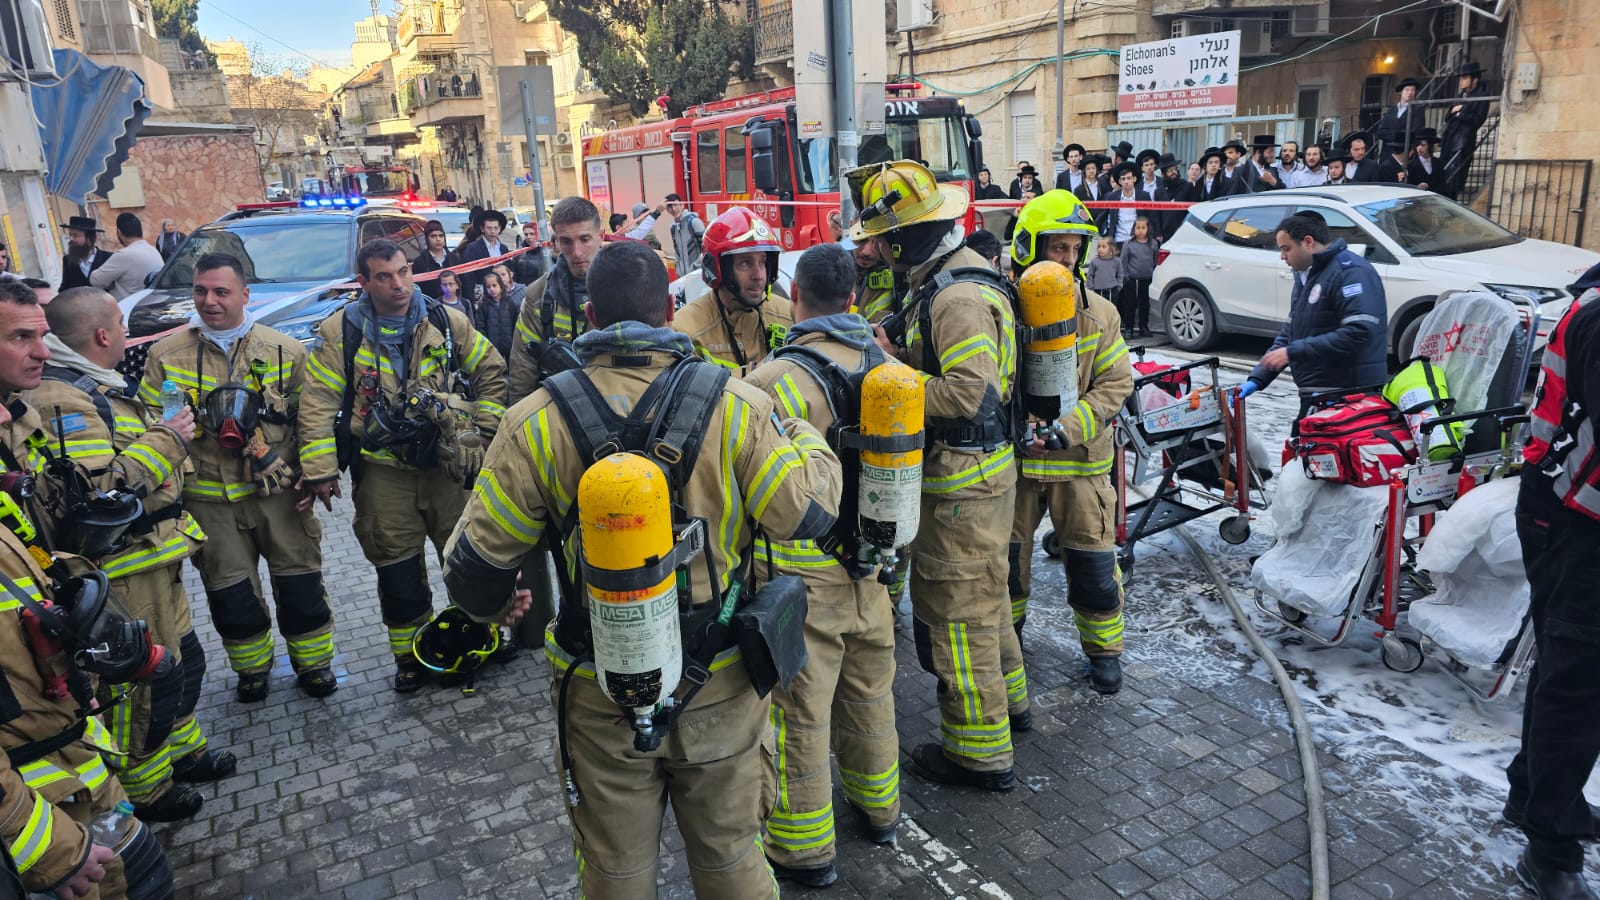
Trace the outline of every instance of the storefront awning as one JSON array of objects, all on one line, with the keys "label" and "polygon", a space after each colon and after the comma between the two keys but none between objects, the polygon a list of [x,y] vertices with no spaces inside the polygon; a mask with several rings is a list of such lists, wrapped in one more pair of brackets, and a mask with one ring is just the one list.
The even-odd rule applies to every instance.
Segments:
[{"label": "storefront awning", "polygon": [[100,65],[76,50],[56,49],[53,56],[61,79],[48,86],[32,86],[33,103],[40,127],[47,172],[45,181],[48,192],[82,205],[90,193],[107,194],[151,110],[145,96],[144,81],[127,67]]}]

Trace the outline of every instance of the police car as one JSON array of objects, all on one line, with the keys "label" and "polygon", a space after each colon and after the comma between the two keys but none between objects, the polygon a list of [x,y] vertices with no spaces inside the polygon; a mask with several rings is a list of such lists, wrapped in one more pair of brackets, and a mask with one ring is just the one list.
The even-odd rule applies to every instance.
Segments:
[{"label": "police car", "polygon": [[1295,276],[1278,255],[1275,227],[1292,212],[1315,211],[1327,222],[1332,239],[1342,238],[1374,265],[1386,289],[1391,352],[1401,360],[1409,357],[1421,319],[1444,291],[1491,291],[1507,298],[1536,300],[1542,307],[1541,337],[1545,337],[1572,299],[1565,287],[1600,260],[1600,254],[1572,246],[1521,237],[1460,204],[1433,193],[1406,185],[1363,184],[1270,191],[1191,205],[1181,227],[1158,251],[1151,294],[1170,341],[1184,350],[1205,350],[1226,332],[1275,336],[1287,319]]},{"label": "police car", "polygon": [[251,291],[248,309],[255,320],[271,326],[302,342],[310,341],[319,322],[343,303],[356,274],[355,257],[358,246],[381,237],[398,243],[409,260],[424,250],[423,218],[393,206],[370,206],[355,198],[309,196],[298,202],[244,204],[215,222],[196,228],[175,255],[150,279],[148,288],[121,300],[130,343],[123,365],[126,374],[140,373],[150,341],[139,341],[186,325],[193,314],[193,277],[195,262],[205,254],[222,251],[240,259]]}]

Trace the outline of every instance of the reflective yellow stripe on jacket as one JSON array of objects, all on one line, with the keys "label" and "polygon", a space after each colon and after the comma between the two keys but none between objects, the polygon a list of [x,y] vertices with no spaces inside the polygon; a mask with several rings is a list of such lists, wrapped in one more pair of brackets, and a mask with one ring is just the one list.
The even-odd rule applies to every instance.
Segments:
[{"label": "reflective yellow stripe on jacket", "polygon": [[116,579],[169,564],[183,559],[190,553],[189,540],[200,542],[205,541],[205,534],[198,524],[187,514],[181,518],[182,524],[179,531],[166,540],[155,546],[141,546],[132,551],[123,553],[103,562],[101,568],[107,578]]}]

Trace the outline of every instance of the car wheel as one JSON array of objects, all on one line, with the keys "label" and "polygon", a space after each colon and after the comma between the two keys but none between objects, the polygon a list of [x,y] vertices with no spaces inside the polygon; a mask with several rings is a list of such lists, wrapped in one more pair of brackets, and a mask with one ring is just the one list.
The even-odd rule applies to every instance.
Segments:
[{"label": "car wheel", "polygon": [[1397,362],[1402,365],[1413,357],[1421,323],[1431,307],[1418,311],[1415,315],[1408,319],[1399,333],[1394,346]]},{"label": "car wheel", "polygon": [[1210,301],[1199,291],[1193,288],[1181,288],[1173,293],[1165,305],[1164,318],[1166,334],[1175,345],[1184,350],[1195,351],[1206,349],[1215,342],[1217,335],[1216,313]]}]

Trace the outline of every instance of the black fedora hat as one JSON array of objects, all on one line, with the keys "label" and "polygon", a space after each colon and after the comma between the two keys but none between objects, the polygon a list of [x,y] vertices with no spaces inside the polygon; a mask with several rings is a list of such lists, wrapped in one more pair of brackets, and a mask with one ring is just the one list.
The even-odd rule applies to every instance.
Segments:
[{"label": "black fedora hat", "polygon": [[1031,165],[1024,165],[1018,171],[1018,176],[1028,175],[1029,176],[1038,177],[1038,171]]},{"label": "black fedora hat", "polygon": [[1346,149],[1342,146],[1335,146],[1325,154],[1325,163],[1331,163],[1333,162],[1346,163],[1350,162],[1352,158]]},{"label": "black fedora hat", "polygon": [[1081,154],[1086,154],[1086,148],[1082,145],[1078,143],[1071,143],[1066,145],[1063,151],[1064,156],[1074,150],[1076,150]]},{"label": "black fedora hat", "polygon": [[1373,136],[1370,132],[1357,130],[1341,137],[1338,143],[1341,149],[1348,150],[1351,144],[1357,140],[1362,140],[1369,149],[1374,145],[1374,140]]},{"label": "black fedora hat", "polygon": [[1221,150],[1231,149],[1235,149],[1241,156],[1246,154],[1249,149],[1241,140],[1235,138],[1222,145]]},{"label": "black fedora hat", "polygon": [[1134,164],[1125,160],[1112,168],[1109,174],[1113,182],[1119,181],[1123,174],[1131,174],[1138,178],[1138,170]]},{"label": "black fedora hat", "polygon": [[68,230],[82,231],[89,233],[103,233],[104,229],[100,228],[96,220],[92,217],[76,216],[71,216],[64,227]]},{"label": "black fedora hat", "polygon": [[474,223],[481,229],[484,222],[491,220],[496,221],[502,230],[507,226],[507,219],[504,214],[497,209],[490,208],[481,211],[474,220]]},{"label": "black fedora hat", "polygon": [[1220,161],[1224,159],[1224,155],[1221,149],[1216,147],[1208,147],[1200,156],[1197,161],[1203,168],[1211,158],[1216,158]]},{"label": "black fedora hat", "polygon": [[1394,86],[1394,91],[1398,93],[1408,86],[1416,88],[1420,90],[1422,86],[1420,82],[1414,78],[1408,77],[1403,79]]},{"label": "black fedora hat", "polygon": [[1413,146],[1417,143],[1425,140],[1431,143],[1439,143],[1441,139],[1438,134],[1437,130],[1431,127],[1425,127],[1412,134],[1412,142]]},{"label": "black fedora hat", "polygon": [[1275,135],[1267,135],[1257,135],[1253,137],[1251,147],[1256,150],[1267,149],[1280,145]]},{"label": "black fedora hat", "polygon": [[1455,71],[1454,77],[1464,77],[1469,76],[1477,78],[1481,78],[1483,69],[1480,64],[1474,60],[1468,60]]},{"label": "black fedora hat", "polygon": [[1125,140],[1118,143],[1113,149],[1117,155],[1125,159],[1133,155],[1134,148],[1130,142]]},{"label": "black fedora hat", "polygon": [[1096,153],[1087,155],[1084,160],[1085,164],[1093,162],[1102,172],[1111,164],[1112,160],[1108,155]]},{"label": "black fedora hat", "polygon": [[1169,152],[1161,154],[1157,163],[1158,169],[1163,171],[1169,168],[1181,166],[1184,163]]},{"label": "black fedora hat", "polygon": [[1161,156],[1159,152],[1153,149],[1147,148],[1139,152],[1136,158],[1136,162],[1141,166],[1146,159],[1150,159],[1159,160]]}]

